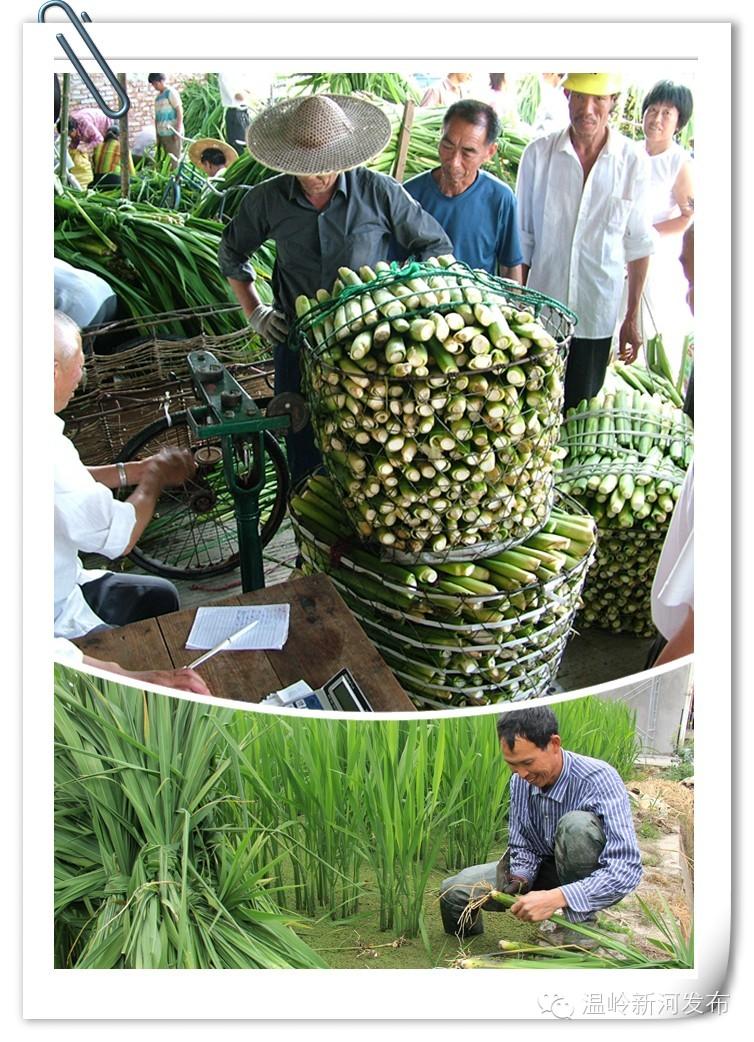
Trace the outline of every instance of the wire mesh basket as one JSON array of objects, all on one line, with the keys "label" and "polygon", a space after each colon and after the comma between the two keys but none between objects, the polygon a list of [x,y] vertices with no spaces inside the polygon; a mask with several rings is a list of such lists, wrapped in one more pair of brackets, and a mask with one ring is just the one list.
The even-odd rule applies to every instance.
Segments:
[{"label": "wire mesh basket", "polygon": [[290,503],[290,516],[306,571],[325,571],[406,689],[421,706],[476,705],[543,694],[554,677],[571,630],[585,576],[594,558],[596,534],[593,522],[579,505],[563,497],[544,530],[518,546],[484,558],[403,565],[381,560],[377,553],[365,549],[341,512],[333,483],[324,475],[315,475],[299,485]]},{"label": "wire mesh basket", "polygon": [[304,302],[293,337],[303,349],[303,379],[318,444],[345,511],[362,539],[382,547],[383,555],[406,561],[488,554],[515,544],[542,527],[551,510],[566,354],[576,317],[559,303],[516,285],[444,258],[448,266],[430,262],[362,268],[358,275],[343,268],[331,294],[321,291],[316,302]]},{"label": "wire mesh basket", "polygon": [[650,371],[613,364],[600,394],[570,410],[561,430],[561,461],[556,478],[557,489],[575,497],[597,521],[600,549],[584,589],[584,610],[579,619],[588,625],[649,637],[655,632],[651,616],[651,588],[663,542],[693,454],[693,421],[680,409],[676,390]]},{"label": "wire mesh basket", "polygon": [[659,531],[625,530],[600,526],[597,557],[583,590],[583,610],[578,617],[581,624],[614,631],[630,633],[638,637],[653,637],[656,633],[651,612],[651,591],[666,533],[667,526]]},{"label": "wire mesh basket", "polygon": [[[61,414],[67,433],[88,465],[111,463],[126,443],[149,423],[197,404],[190,372],[186,359],[189,352],[205,349],[214,353],[252,397],[263,400],[272,396],[272,360],[264,358],[260,343],[248,329],[221,335],[207,333],[202,320],[206,315],[223,309],[200,308],[137,318],[87,329],[81,336],[86,356],[84,381],[72,401]],[[197,332],[193,337],[169,337],[164,332],[175,318],[195,320]],[[118,344],[117,352],[109,354],[97,353],[101,343],[112,343],[114,337]]]}]

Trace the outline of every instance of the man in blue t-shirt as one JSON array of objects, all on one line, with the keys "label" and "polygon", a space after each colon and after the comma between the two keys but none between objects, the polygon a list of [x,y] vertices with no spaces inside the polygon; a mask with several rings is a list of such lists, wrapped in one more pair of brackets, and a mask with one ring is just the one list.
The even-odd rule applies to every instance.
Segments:
[{"label": "man in blue t-shirt", "polygon": [[451,105],[445,115],[439,150],[440,166],[407,181],[404,187],[443,227],[454,244],[454,255],[471,266],[521,282],[522,255],[519,240],[516,199],[512,190],[496,177],[480,169],[496,151],[500,125],[497,115],[490,105],[466,98]]}]

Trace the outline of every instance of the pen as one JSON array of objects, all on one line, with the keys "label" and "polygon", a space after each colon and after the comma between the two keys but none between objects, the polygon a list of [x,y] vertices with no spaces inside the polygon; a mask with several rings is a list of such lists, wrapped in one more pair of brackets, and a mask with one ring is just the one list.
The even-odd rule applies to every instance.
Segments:
[{"label": "pen", "polygon": [[258,625],[259,619],[256,619],[232,634],[217,645],[203,654],[184,668],[195,668],[213,656],[220,651],[225,649],[231,645],[236,639]]}]

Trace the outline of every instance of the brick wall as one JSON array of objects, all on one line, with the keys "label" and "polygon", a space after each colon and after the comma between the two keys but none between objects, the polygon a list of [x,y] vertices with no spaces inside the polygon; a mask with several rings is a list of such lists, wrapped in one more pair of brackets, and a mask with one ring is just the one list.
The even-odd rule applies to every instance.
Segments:
[{"label": "brick wall", "polygon": [[[147,80],[148,72],[141,74],[127,74],[126,89],[131,105],[128,114],[129,135],[130,139],[145,126],[153,124],[155,91]],[[73,72],[70,82],[70,109],[96,107],[96,103],[81,79]],[[118,108],[117,99],[108,81],[101,72],[91,73],[92,79],[107,103],[113,108]],[[166,82],[180,91],[181,85],[191,79],[206,79],[203,74],[168,74]]]}]

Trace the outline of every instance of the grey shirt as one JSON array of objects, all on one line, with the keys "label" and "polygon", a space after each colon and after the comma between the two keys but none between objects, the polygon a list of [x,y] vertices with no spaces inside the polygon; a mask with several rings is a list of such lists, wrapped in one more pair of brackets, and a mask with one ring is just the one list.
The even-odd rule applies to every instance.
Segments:
[{"label": "grey shirt", "polygon": [[219,249],[219,268],[226,277],[248,282],[255,278],[249,257],[267,239],[275,240],[277,253],[272,276],[272,286],[277,305],[290,319],[294,317],[294,300],[301,293],[312,297],[319,288],[330,289],[340,266],[357,269],[394,256],[394,243],[406,255],[418,259],[452,253],[452,243],[438,222],[423,210],[398,182],[385,175],[360,167],[339,175],[335,191],[328,205],[320,211],[307,201],[294,175],[279,175],[252,188],[245,197],[238,214],[225,229]]}]

